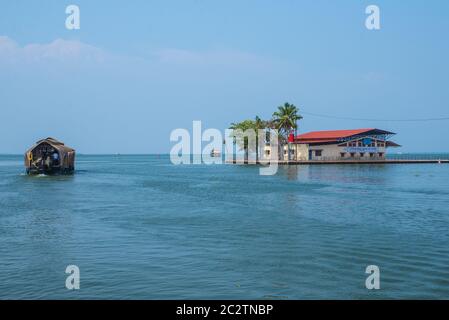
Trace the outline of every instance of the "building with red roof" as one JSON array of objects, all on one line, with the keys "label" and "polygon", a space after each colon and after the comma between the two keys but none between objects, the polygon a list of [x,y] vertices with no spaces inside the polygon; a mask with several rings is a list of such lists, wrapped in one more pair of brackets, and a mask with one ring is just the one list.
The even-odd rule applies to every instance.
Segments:
[{"label": "building with red roof", "polygon": [[288,161],[288,150],[290,150],[290,160],[318,160],[323,161],[327,160],[331,161],[348,159],[352,160],[356,159],[361,160],[380,160],[385,159],[385,155],[388,147],[401,147],[389,139],[396,134],[385,130],[373,128],[367,128],[363,129],[337,130],[315,131],[289,137],[289,146],[284,148],[284,159]]}]

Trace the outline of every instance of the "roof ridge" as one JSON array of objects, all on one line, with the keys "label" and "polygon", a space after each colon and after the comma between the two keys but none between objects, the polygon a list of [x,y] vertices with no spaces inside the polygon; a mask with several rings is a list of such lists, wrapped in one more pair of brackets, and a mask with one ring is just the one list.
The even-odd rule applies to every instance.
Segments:
[{"label": "roof ridge", "polygon": [[297,135],[295,139],[319,140],[345,138],[353,136],[367,133],[373,131],[377,131],[381,134],[395,134],[388,131],[375,128],[363,128],[361,129],[351,129],[329,130],[313,131]]}]

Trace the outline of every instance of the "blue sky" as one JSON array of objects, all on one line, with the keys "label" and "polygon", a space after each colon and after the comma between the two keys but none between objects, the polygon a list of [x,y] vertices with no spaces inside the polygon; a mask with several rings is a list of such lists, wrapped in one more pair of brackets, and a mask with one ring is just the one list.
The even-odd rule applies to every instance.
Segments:
[{"label": "blue sky", "polygon": [[[48,136],[59,138],[83,153],[168,153],[172,145],[168,137],[174,128],[191,128],[192,120],[202,120],[204,128],[224,129],[232,122],[254,117],[269,118],[276,107],[286,101],[296,104],[305,114],[300,124],[300,131],[376,127],[397,132],[396,141],[404,146],[400,151],[434,151],[449,152],[449,121],[423,122],[363,121],[323,118],[307,114],[313,113],[346,118],[399,119],[449,117],[449,1],[329,1],[199,0],[167,1],[35,1],[0,2],[0,153],[21,153],[36,140]],[[365,28],[365,8],[372,3],[381,8],[381,31],[370,31]],[[81,30],[65,29],[65,7],[71,4],[79,5],[81,12]]]}]

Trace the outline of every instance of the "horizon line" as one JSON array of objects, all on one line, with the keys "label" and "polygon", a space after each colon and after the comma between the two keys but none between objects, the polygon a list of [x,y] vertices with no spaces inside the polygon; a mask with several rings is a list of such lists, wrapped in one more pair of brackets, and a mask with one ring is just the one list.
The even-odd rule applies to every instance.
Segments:
[{"label": "horizon line", "polygon": [[[141,156],[162,155],[170,155],[170,153],[84,153],[76,152],[76,155],[89,156],[119,156],[123,155],[128,156]],[[388,153],[387,151],[387,154],[444,154],[448,153],[449,155],[449,151],[434,151],[430,152],[422,151],[409,151],[405,152],[394,152]],[[24,154],[20,153],[0,153],[0,156],[24,156]],[[200,154],[194,154],[190,153],[187,155],[202,155],[202,153]]]}]

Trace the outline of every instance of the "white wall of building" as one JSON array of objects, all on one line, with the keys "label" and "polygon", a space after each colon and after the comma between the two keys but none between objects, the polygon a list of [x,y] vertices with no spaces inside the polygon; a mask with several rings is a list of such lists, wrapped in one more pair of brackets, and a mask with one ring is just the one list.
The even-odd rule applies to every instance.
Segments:
[{"label": "white wall of building", "polygon": [[[386,152],[385,141],[377,141],[373,140],[375,144],[369,147],[358,144],[358,141],[349,141],[357,143],[353,146],[339,143],[339,144],[320,145],[298,144],[290,144],[291,155],[290,160],[302,161],[313,160],[330,160],[353,159],[384,159]],[[265,146],[263,158],[266,160],[270,159],[277,160],[276,153],[272,150],[271,146]],[[282,157],[283,160],[288,160],[288,145],[283,146]]]},{"label": "white wall of building", "polygon": [[385,157],[386,150],[385,143],[383,143],[383,146],[377,146],[377,144],[373,147],[356,146],[356,147],[347,146],[345,145],[341,146],[337,144],[325,145],[309,146],[309,148],[312,152],[311,153],[311,160],[333,160],[354,158],[357,159],[381,159]]}]

